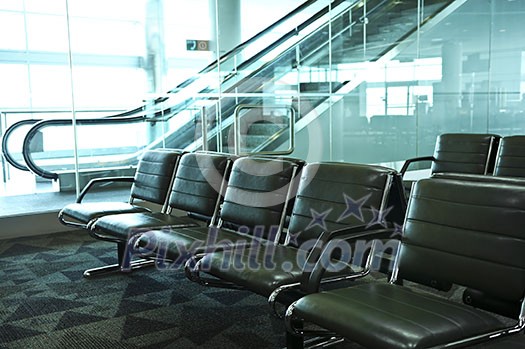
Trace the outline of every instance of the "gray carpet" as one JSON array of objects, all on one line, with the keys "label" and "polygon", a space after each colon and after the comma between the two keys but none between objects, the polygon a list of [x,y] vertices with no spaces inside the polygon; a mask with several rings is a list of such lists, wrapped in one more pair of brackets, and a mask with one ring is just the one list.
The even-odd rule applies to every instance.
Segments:
[{"label": "gray carpet", "polygon": [[[116,262],[116,248],[113,244],[92,239],[87,233],[80,231],[0,241],[0,349],[17,348],[199,348],[280,348],[285,347],[284,324],[270,314],[265,298],[246,291],[207,288],[186,280],[182,272],[177,270],[161,271],[151,268],[135,271],[130,274],[116,274],[90,279],[82,278],[82,272],[86,269]],[[498,341],[482,348],[525,348],[523,334]],[[335,346],[340,349],[362,348],[356,344],[345,343]]]},{"label": "gray carpet", "polygon": [[37,237],[0,241],[0,348],[247,348],[272,348],[284,346],[284,328],[282,322],[270,315],[264,298],[244,291],[206,288],[188,281],[180,271],[159,271],[154,268],[139,270],[127,275],[117,274],[91,279],[82,278],[83,269],[115,262],[115,244],[93,240],[84,232],[54,234]]}]

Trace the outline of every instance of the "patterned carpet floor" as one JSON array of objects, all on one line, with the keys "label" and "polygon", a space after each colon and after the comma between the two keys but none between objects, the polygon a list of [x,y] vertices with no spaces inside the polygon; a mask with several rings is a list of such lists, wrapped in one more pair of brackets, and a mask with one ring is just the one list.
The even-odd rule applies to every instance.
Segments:
[{"label": "patterned carpet floor", "polygon": [[[129,274],[113,274],[88,280],[81,275],[85,269],[114,263],[116,258],[116,245],[92,239],[87,233],[79,231],[0,241],[0,349],[29,348],[98,348],[252,348],[285,348],[284,323],[271,315],[265,298],[246,291],[207,288],[188,281],[182,272],[177,270],[163,271],[152,268],[137,270]],[[525,343],[521,334],[488,346],[475,346],[486,348],[525,348]],[[335,346],[340,349],[362,348],[356,344],[345,343]]]},{"label": "patterned carpet floor", "polygon": [[138,270],[130,274],[116,274],[90,279],[83,278],[82,273],[85,269],[116,262],[116,245],[92,239],[84,232],[69,232],[36,237],[0,241],[0,348],[245,348],[273,348],[284,347],[284,324],[272,316],[264,298],[247,292],[203,287],[187,280],[181,271],[160,271],[153,268]]}]

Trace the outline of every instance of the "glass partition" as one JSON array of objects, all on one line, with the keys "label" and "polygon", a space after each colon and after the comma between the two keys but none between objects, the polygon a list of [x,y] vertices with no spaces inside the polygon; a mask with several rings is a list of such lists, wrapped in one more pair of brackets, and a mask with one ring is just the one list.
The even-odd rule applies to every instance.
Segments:
[{"label": "glass partition", "polygon": [[[191,151],[202,149],[242,153],[275,151],[310,161],[330,160],[388,164],[397,167],[406,158],[432,154],[437,134],[448,132],[496,133],[506,135],[523,133],[523,39],[521,20],[525,7],[520,1],[427,0],[407,1],[366,0],[362,1],[325,0],[288,2],[247,0],[151,0],[84,3],[78,0],[43,2],[27,0],[0,4],[0,27],[13,35],[0,38],[0,72],[7,80],[0,87],[0,132],[4,133],[21,119],[68,120],[57,124],[39,123],[42,128],[31,133],[31,123],[19,127],[7,141],[7,151],[24,167],[26,159],[48,172],[98,170],[102,167],[134,166],[143,149],[154,147],[174,147]],[[4,190],[20,170],[5,155],[2,159]],[[22,157],[24,147],[33,150],[32,155]]]}]

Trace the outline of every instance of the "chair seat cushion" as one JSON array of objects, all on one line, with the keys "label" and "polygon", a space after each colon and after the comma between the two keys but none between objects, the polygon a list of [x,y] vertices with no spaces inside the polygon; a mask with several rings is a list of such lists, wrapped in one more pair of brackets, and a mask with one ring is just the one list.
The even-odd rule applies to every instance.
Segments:
[{"label": "chair seat cushion", "polygon": [[[201,270],[222,280],[234,283],[264,296],[268,296],[278,287],[282,285],[299,281],[302,273],[302,269],[306,255],[302,258],[298,256],[296,248],[270,243],[263,243],[251,247],[243,251],[237,251],[234,253],[227,251],[220,251],[208,254],[203,259]],[[302,259],[303,263],[299,266],[298,258]]]},{"label": "chair seat cushion", "polygon": [[[236,250],[237,254],[227,251],[220,251],[208,254],[203,259],[203,265],[201,269],[212,275],[225,281],[231,282],[264,296],[268,297],[275,289],[283,285],[300,282],[309,251],[270,242],[263,242],[259,244],[253,244],[244,250]],[[347,263],[344,268],[337,268],[333,271],[327,271],[324,276],[326,277],[351,273]]]},{"label": "chair seat cushion", "polygon": [[506,325],[493,316],[465,305],[432,295],[414,291],[402,286],[370,283],[357,285],[352,287],[308,295],[295,303],[294,315],[307,321],[311,321],[325,328],[336,332],[362,345],[372,348],[423,348],[437,346],[449,342],[498,329],[503,329]]},{"label": "chair seat cushion", "polygon": [[132,205],[124,202],[88,202],[84,203],[76,203],[65,206],[62,210],[62,214],[73,218],[83,223],[87,223],[93,219],[108,215],[126,213],[147,212],[151,211],[144,207]]},{"label": "chair seat cushion", "polygon": [[91,229],[98,235],[108,236],[119,239],[126,240],[131,236],[147,231],[151,230],[172,229],[176,228],[198,226],[205,223],[198,221],[187,216],[174,216],[157,212],[141,212],[137,213],[129,213],[105,216],[98,219]]},{"label": "chair seat cushion", "polygon": [[141,235],[136,244],[136,245],[149,251],[157,253],[158,257],[182,263],[196,253],[215,251],[232,248],[251,244],[254,238],[249,235],[224,229],[209,227],[196,227],[194,228],[189,228],[154,230],[149,231]]}]

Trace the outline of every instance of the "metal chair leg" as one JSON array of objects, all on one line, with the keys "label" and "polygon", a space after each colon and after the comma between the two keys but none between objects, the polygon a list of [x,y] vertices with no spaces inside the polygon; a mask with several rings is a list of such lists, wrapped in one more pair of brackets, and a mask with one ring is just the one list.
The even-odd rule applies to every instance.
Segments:
[{"label": "metal chair leg", "polygon": [[[100,276],[112,273],[118,272],[122,272],[126,273],[136,269],[147,267],[155,265],[155,260],[145,259],[139,259],[134,261],[124,260],[125,255],[126,257],[127,246],[127,242],[118,242],[117,245],[117,251],[118,263],[110,265],[89,269],[83,272],[83,276],[87,278],[91,277]],[[124,261],[126,265],[124,269],[123,266]]]}]

